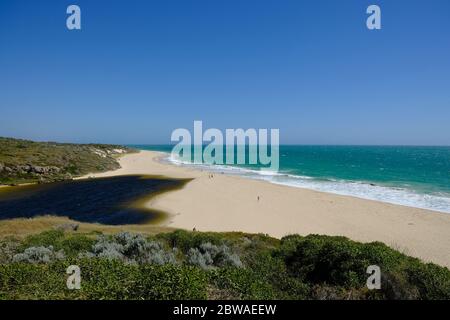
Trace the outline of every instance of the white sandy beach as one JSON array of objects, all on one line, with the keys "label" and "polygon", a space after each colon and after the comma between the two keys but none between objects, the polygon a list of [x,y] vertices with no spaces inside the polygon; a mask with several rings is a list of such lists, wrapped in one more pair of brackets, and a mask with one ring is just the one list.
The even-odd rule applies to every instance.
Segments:
[{"label": "white sandy beach", "polygon": [[200,231],[239,231],[255,233],[265,233],[279,238],[286,235],[296,233],[303,235],[312,234],[340,235],[364,242],[381,241],[409,255],[450,267],[450,214],[443,213],[344,196],[291,187],[272,184],[268,182],[214,173],[214,178],[209,178],[209,172],[159,162],[160,153],[142,150],[140,153],[125,155],[120,159],[121,169],[111,172],[88,175],[92,177],[100,177],[129,174],[148,174],[182,178],[195,178],[182,189],[158,196],[147,203],[149,207],[163,210],[171,214],[169,220],[165,222],[167,226],[191,230],[195,228]]}]

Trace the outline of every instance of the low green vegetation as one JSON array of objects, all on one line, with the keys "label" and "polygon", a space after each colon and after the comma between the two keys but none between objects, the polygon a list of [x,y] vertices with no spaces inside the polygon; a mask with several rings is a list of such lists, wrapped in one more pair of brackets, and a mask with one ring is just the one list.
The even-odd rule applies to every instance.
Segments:
[{"label": "low green vegetation", "polygon": [[[305,237],[294,235],[285,237],[280,240],[259,234],[190,232],[178,230],[173,232],[146,236],[124,232],[112,235],[105,235],[95,232],[89,233],[65,232],[61,230],[52,230],[20,240],[11,238],[0,240],[0,299],[7,299],[450,299],[450,271],[446,268],[416,260],[377,242],[364,244],[341,237],[310,235]],[[381,268],[382,280],[380,290],[369,290],[366,285],[367,276],[366,270],[369,265],[377,265]],[[81,270],[81,290],[69,290],[66,286],[67,277],[66,270],[69,265],[78,265]]]},{"label": "low green vegetation", "polygon": [[117,161],[117,156],[123,153],[132,152],[132,149],[116,145],[88,144],[68,144],[49,142],[38,142],[9,138],[4,138],[0,137],[0,185],[12,185],[24,183],[60,181],[69,179],[89,173],[107,171],[116,169],[120,167]]}]

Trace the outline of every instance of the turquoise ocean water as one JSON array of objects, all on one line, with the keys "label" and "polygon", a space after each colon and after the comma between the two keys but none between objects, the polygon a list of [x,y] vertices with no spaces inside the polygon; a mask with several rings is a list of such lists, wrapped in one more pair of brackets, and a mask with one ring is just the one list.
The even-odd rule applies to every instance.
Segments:
[{"label": "turquoise ocean water", "polygon": [[[271,172],[258,165],[241,165],[237,166],[213,165],[195,165],[207,167],[208,169],[267,181],[274,183],[369,199],[450,213],[450,147],[378,146],[287,146],[280,146],[280,167],[278,172]],[[168,153],[166,160],[179,165],[193,165],[189,163],[183,163],[170,157],[172,146],[168,145],[153,146],[145,145],[134,146],[146,150],[154,150]]]}]

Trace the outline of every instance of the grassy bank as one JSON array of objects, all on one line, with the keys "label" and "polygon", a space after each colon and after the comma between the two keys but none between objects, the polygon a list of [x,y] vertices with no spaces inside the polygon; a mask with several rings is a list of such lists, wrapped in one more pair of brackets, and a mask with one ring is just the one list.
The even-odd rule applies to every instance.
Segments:
[{"label": "grassy bank", "polygon": [[[212,233],[177,231],[143,236],[129,233],[119,233],[105,236],[98,232],[66,232],[59,230],[51,230],[22,239],[2,238],[0,245],[0,298],[5,299],[450,299],[450,271],[446,268],[431,264],[427,264],[396,251],[380,243],[363,244],[341,237],[311,235],[306,237],[295,235],[285,237],[280,240],[259,234],[229,233]],[[382,273],[381,290],[369,290],[366,286],[366,268],[370,265],[379,265]],[[66,288],[66,267],[74,264],[81,268],[81,290],[70,290]]]},{"label": "grassy bank", "polygon": [[65,180],[90,173],[108,171],[120,168],[117,157],[124,153],[135,151],[129,148],[117,145],[89,144],[67,144],[51,142],[38,142],[9,138],[4,138],[0,137],[0,185],[13,185],[25,183],[46,182]]},{"label": "grassy bank", "polygon": [[2,239],[13,238],[19,240],[31,236],[53,229],[61,229],[65,226],[77,226],[77,234],[94,234],[98,233],[107,234],[113,234],[125,231],[142,234],[148,236],[167,232],[171,232],[175,230],[174,228],[152,224],[118,225],[109,225],[94,223],[85,223],[69,219],[70,218],[59,216],[47,216],[42,216],[31,218],[19,218],[0,221],[0,242]]}]

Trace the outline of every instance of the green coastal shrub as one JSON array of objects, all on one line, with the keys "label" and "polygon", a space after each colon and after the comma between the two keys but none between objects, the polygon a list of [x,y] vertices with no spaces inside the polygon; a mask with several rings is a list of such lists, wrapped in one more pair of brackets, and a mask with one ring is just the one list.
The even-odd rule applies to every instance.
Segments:
[{"label": "green coastal shrub", "polygon": [[67,290],[65,271],[67,267],[66,263],[62,261],[55,261],[55,262],[47,264],[16,263],[0,265],[0,299],[74,299],[79,298],[79,292],[75,292],[71,290]]},{"label": "green coastal shrub", "polygon": [[409,283],[413,283],[422,299],[439,299],[450,300],[450,270],[446,268],[443,268],[432,263],[424,264],[415,259],[415,261],[405,266],[404,271]]},{"label": "green coastal shrub", "polygon": [[95,258],[93,259],[84,259],[80,265],[83,279],[81,292],[86,299],[129,299],[138,300],[145,299],[149,300],[170,299],[206,299],[206,275],[198,269],[186,266],[164,265],[136,265],[126,264],[118,260],[101,259]]},{"label": "green coastal shrub", "polygon": [[[278,240],[262,235],[254,235],[239,233],[209,233],[178,231],[148,238],[130,233],[120,233],[95,239],[92,234],[75,234],[53,230],[18,241],[11,239],[0,240],[0,249],[5,255],[0,261],[0,299],[327,299],[450,299],[450,270],[430,263],[426,264],[415,258],[409,257],[378,242],[364,244],[344,238],[314,235],[305,236],[291,235]],[[81,270],[81,290],[68,290],[66,286],[66,270],[69,265],[79,265]],[[366,270],[369,265],[378,265],[382,271],[381,290],[369,290],[366,286],[367,275]],[[64,252],[65,256],[57,256],[57,252]]]},{"label": "green coastal shrub", "polygon": [[63,230],[53,230],[45,231],[39,234],[35,235],[28,236],[22,243],[21,248],[25,249],[29,247],[36,246],[52,246],[60,250],[59,243],[65,239],[65,234]]},{"label": "green coastal shrub", "polygon": [[226,268],[220,268],[212,270],[209,274],[210,276],[210,281],[213,286],[220,289],[224,289],[234,293],[233,299],[275,299],[276,296],[271,285],[258,277],[258,275],[251,270],[240,268],[232,268],[228,267]]},{"label": "green coastal shrub", "polygon": [[196,248],[200,247],[204,243],[210,243],[214,245],[220,245],[225,243],[223,242],[228,242],[228,240],[218,233],[202,232],[190,232],[182,230],[177,230],[171,233],[166,233],[158,235],[157,238],[167,242],[170,247],[177,248],[181,250],[186,253],[192,248]]},{"label": "green coastal shrub", "polygon": [[74,234],[76,235],[71,235],[66,237],[62,239],[56,244],[57,248],[62,249],[68,257],[75,257],[81,252],[90,251],[96,240],[83,235]]},{"label": "green coastal shrub", "polygon": [[206,299],[206,274],[200,270],[192,267],[167,265],[163,266],[147,265],[131,265],[115,260],[92,258],[94,259],[84,259],[78,263],[82,271],[82,284],[80,290],[67,290],[65,271],[69,263],[34,264],[16,263],[0,266],[0,298],[7,299],[122,299],[140,300],[145,299],[151,300],[160,299]]},{"label": "green coastal shrub", "polygon": [[[311,235],[306,237],[294,236],[282,239],[280,249],[276,254],[284,259],[288,272],[303,282],[309,283],[315,286],[316,292],[318,287],[328,288],[328,295],[330,286],[338,289],[332,295],[336,297],[346,295],[338,293],[344,289],[349,292],[351,297],[378,299],[450,299],[450,271],[446,268],[431,264],[424,264],[415,258],[409,257],[379,242],[365,244],[353,241],[343,237],[335,237]],[[367,277],[366,268],[370,265],[378,265],[382,271],[382,283],[381,290],[368,291],[365,287]]]},{"label": "green coastal shrub", "polygon": [[383,271],[388,271],[394,267],[398,261],[402,259],[402,255],[381,243],[376,242],[368,244],[364,244],[352,241],[344,237],[336,237],[312,235],[305,237],[289,237],[286,242],[282,238],[280,253],[283,257],[289,272],[293,275],[304,281],[316,284],[319,283],[326,283],[332,285],[342,286],[347,288],[364,286],[367,278],[366,269],[369,265],[376,265],[383,267]]}]

